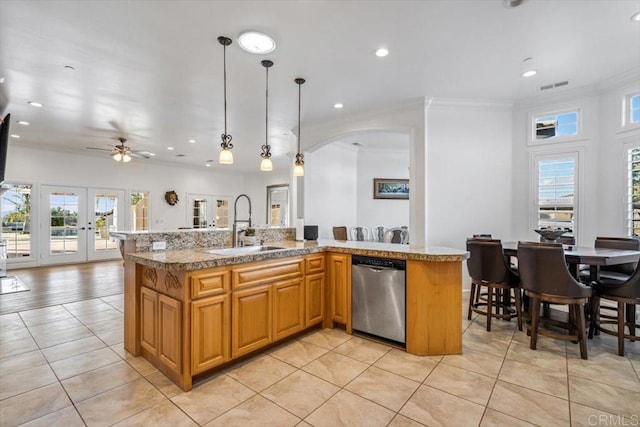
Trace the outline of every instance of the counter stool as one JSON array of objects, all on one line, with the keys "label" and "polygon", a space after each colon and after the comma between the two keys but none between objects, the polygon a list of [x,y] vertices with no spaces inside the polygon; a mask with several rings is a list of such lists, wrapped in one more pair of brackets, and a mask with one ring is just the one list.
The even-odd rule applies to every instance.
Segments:
[{"label": "counter stool", "polygon": [[347,239],[347,227],[345,226],[334,226],[332,230],[333,232],[333,236],[335,240],[341,240],[346,241]]},{"label": "counter stool", "polygon": [[[509,267],[504,256],[501,241],[483,238],[477,239],[467,239],[467,249],[470,253],[470,257],[467,261],[468,270],[472,280],[469,300],[468,319],[470,320],[473,312],[483,315],[487,317],[486,330],[491,331],[492,318],[508,320],[517,317],[518,329],[522,330],[521,298],[519,277]],[[486,298],[479,298],[483,293],[483,286],[487,289]],[[511,302],[511,292],[513,290],[514,308]]]}]

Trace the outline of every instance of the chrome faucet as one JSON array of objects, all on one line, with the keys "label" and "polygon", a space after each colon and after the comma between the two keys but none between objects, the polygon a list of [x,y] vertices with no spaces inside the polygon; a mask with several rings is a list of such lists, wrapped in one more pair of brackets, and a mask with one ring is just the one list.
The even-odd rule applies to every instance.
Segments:
[{"label": "chrome faucet", "polygon": [[[239,233],[237,229],[237,224],[240,222],[248,223],[248,227],[251,228],[251,214],[252,212],[251,201],[248,195],[242,194],[235,199],[234,204],[234,218],[232,230],[232,246],[237,248],[238,242],[238,235]],[[237,205],[238,201],[241,197],[245,197],[249,204],[249,216],[248,220],[237,220]]]}]

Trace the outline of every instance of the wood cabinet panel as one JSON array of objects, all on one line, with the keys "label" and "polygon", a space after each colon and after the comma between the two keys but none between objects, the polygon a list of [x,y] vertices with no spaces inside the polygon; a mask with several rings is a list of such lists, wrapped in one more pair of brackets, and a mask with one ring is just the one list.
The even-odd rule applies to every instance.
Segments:
[{"label": "wood cabinet panel", "polygon": [[325,257],[324,252],[320,254],[313,255],[305,257],[305,274],[319,273],[323,273],[325,270]]},{"label": "wood cabinet panel", "polygon": [[[328,258],[329,286],[330,286],[329,294],[331,299],[330,304],[330,312],[332,320],[345,325],[350,326],[350,313],[351,263],[350,254],[329,253]],[[350,332],[349,327],[346,331]]]},{"label": "wood cabinet panel", "polygon": [[325,309],[325,273],[324,272],[306,276],[305,277],[305,326],[310,326],[322,322],[324,317]]},{"label": "wood cabinet panel", "polygon": [[247,264],[241,267],[233,268],[233,290],[270,282],[291,279],[302,276],[304,267],[302,258],[297,257],[295,258],[288,258],[283,260],[259,262],[255,263]]},{"label": "wood cabinet panel", "polygon": [[200,271],[196,274],[192,274],[189,279],[191,287],[191,294],[193,299],[225,293],[230,289],[231,279],[231,273],[229,268],[225,267],[226,268],[217,268]]},{"label": "wood cabinet panel", "polygon": [[272,288],[271,284],[234,292],[232,295],[232,357],[236,357],[260,348],[272,342],[272,333],[273,305]]},{"label": "wood cabinet panel", "polygon": [[182,351],[182,342],[181,337],[182,317],[181,302],[165,295],[159,294],[158,299],[158,311],[159,315],[158,324],[158,356],[160,360],[173,370],[179,373],[182,371],[181,359]]},{"label": "wood cabinet panel", "polygon": [[230,360],[230,296],[225,294],[202,299],[192,302],[191,318],[192,322],[192,340],[192,374],[198,374]]},{"label": "wood cabinet panel", "polygon": [[156,355],[157,349],[158,334],[157,327],[158,327],[157,320],[158,316],[157,293],[154,291],[145,287],[141,287],[140,310],[140,345],[148,351]]},{"label": "wood cabinet panel", "polygon": [[274,309],[273,327],[274,340],[280,339],[300,331],[304,328],[305,321],[304,310],[304,283],[302,278],[283,282],[278,282],[273,285]]}]

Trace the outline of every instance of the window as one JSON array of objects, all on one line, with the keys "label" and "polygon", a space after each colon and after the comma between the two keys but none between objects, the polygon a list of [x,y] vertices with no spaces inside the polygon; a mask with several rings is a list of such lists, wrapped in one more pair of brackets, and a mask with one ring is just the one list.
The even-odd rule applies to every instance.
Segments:
[{"label": "window", "polygon": [[628,100],[629,108],[628,107],[629,114],[628,122],[632,124],[636,123],[640,123],[640,93],[637,93],[628,97],[629,101]]},{"label": "window", "polygon": [[216,209],[215,214],[216,218],[215,222],[216,226],[222,228],[229,227],[229,200],[225,199],[217,198],[216,201]]},{"label": "window", "polygon": [[141,191],[132,191],[130,196],[131,216],[130,231],[145,231],[149,230],[149,192]]},{"label": "window", "polygon": [[640,236],[640,147],[634,147],[627,151],[628,155],[627,202],[628,236]]},{"label": "window", "polygon": [[576,158],[572,156],[539,159],[536,161],[537,169],[537,228],[550,227],[568,228],[575,232],[575,225],[576,187],[575,183],[576,169]]},{"label": "window", "polygon": [[565,137],[578,135],[579,125],[579,116],[578,111],[573,111],[555,114],[549,114],[541,116],[536,116],[534,121],[535,127],[535,140],[538,141],[553,138]]},{"label": "window", "polygon": [[3,186],[8,189],[3,195],[0,203],[1,207],[2,223],[2,238],[7,240],[7,259],[23,259],[32,255],[31,242],[31,205],[32,185],[28,184],[5,184]]}]

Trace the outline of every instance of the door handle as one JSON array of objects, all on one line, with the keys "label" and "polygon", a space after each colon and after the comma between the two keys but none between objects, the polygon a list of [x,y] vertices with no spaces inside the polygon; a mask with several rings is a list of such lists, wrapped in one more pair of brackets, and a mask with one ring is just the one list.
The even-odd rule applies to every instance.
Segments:
[{"label": "door handle", "polygon": [[81,227],[80,230],[85,230],[85,227]]},{"label": "door handle", "polygon": [[89,227],[86,229],[91,230],[92,230],[92,227]]}]

